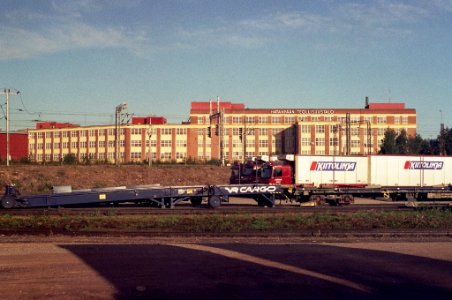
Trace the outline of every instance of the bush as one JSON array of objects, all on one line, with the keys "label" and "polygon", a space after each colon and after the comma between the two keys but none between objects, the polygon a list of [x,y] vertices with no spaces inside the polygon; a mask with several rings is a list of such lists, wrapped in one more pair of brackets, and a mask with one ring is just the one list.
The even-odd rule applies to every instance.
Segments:
[{"label": "bush", "polygon": [[77,163],[77,159],[75,155],[76,154],[69,153],[64,156],[63,161],[64,164],[73,165]]}]

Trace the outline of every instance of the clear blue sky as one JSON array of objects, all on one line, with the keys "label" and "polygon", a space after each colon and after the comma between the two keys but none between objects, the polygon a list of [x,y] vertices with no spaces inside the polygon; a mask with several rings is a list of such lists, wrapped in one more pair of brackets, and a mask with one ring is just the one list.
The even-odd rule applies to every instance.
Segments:
[{"label": "clear blue sky", "polygon": [[[161,114],[173,122],[180,122],[188,118],[190,102],[220,98],[255,108],[359,108],[364,106],[364,98],[369,95],[371,102],[405,102],[408,107],[418,109],[418,131],[424,138],[435,137],[439,131],[441,112],[446,126],[451,127],[452,101],[452,0],[398,1],[394,0],[356,1],[319,0],[315,1],[280,1],[135,0],[70,0],[66,1],[2,0],[0,14],[0,88],[11,87],[21,91],[20,96],[11,97],[11,125],[15,128],[33,127],[31,120],[69,121],[83,125],[112,123],[115,105],[128,101],[129,112],[138,115]],[[0,128],[5,129],[4,117],[0,122]]]}]

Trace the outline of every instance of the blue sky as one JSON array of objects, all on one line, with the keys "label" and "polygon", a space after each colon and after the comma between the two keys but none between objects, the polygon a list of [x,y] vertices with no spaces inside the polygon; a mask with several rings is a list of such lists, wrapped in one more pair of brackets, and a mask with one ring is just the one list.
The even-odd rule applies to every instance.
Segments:
[{"label": "blue sky", "polygon": [[[113,123],[114,106],[127,101],[129,113],[142,116],[153,114],[165,116],[173,123],[187,120],[191,101],[207,101],[218,96],[223,100],[241,103],[252,108],[363,108],[365,96],[369,96],[371,102],[405,102],[408,107],[418,109],[418,132],[425,138],[434,137],[438,134],[441,115],[446,126],[452,127],[452,0],[400,1],[393,0],[353,1],[320,0],[316,1],[280,1],[134,0],[71,0],[67,1],[3,0],[0,15],[0,88],[15,88],[22,93],[11,97],[11,124],[13,128],[34,127],[32,120],[68,121],[84,125]],[[4,117],[0,122],[0,128],[5,129]]]}]

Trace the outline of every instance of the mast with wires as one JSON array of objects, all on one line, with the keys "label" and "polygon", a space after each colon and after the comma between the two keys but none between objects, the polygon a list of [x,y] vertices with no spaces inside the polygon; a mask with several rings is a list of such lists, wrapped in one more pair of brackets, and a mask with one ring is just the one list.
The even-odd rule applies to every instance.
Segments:
[{"label": "mast with wires", "polygon": [[9,88],[5,88],[3,92],[6,98],[6,112],[4,112],[6,123],[6,166],[9,167],[10,163],[10,145],[9,128],[10,124],[9,115],[9,100],[12,90],[14,91],[13,95],[19,95],[20,91]]}]

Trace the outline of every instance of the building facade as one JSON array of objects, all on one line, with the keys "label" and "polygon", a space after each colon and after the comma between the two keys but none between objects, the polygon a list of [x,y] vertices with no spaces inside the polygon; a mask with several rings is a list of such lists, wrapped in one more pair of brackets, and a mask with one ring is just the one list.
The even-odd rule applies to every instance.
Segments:
[{"label": "building facade", "polygon": [[191,102],[189,121],[181,124],[168,124],[164,117],[141,117],[133,118],[131,124],[92,126],[83,126],[50,122],[37,124],[37,128],[28,130],[28,156],[35,161],[60,161],[68,154],[75,155],[78,160],[85,159],[114,162],[141,162],[152,158],[152,160],[183,162],[189,160],[205,161],[219,159],[229,162],[240,160],[252,156],[279,154],[304,154],[321,155],[368,154],[377,153],[385,131],[389,128],[399,131],[405,129],[409,135],[416,135],[416,109],[405,108],[405,103],[367,103],[363,109],[323,109],[300,108],[260,109],[247,108],[244,104],[225,102]]},{"label": "building facade", "polygon": [[[28,151],[27,147],[28,141],[28,136],[26,132],[10,132],[9,135],[10,146],[9,152],[10,160],[20,160],[28,157]],[[0,132],[0,160],[5,161],[7,158],[7,134],[4,132]]]}]

